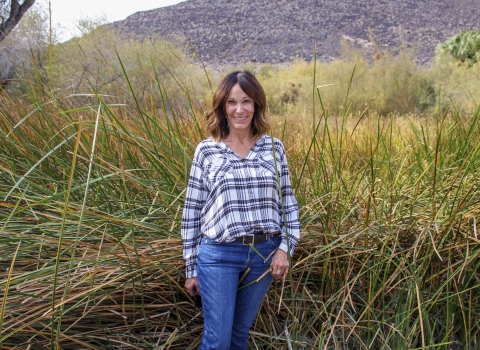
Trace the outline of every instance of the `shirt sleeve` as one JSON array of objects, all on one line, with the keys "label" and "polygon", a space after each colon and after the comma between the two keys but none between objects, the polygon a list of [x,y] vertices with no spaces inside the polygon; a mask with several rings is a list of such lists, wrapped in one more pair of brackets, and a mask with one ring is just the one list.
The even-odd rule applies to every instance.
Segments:
[{"label": "shirt sleeve", "polygon": [[201,158],[201,146],[199,145],[196,149],[190,172],[185,201],[183,209],[181,231],[183,246],[183,255],[186,266],[186,278],[197,277],[197,264],[198,250],[202,236],[201,227],[201,213],[207,197],[207,191],[203,179],[203,168]]},{"label": "shirt sleeve", "polygon": [[281,216],[282,214],[281,222],[283,223],[282,232],[282,240],[279,248],[284,251],[289,253],[292,256],[300,238],[300,233],[299,210],[298,203],[294,195],[291,185],[287,160],[285,151],[283,145],[280,141],[278,141],[278,147],[275,147],[278,153],[277,158],[280,162],[279,166],[280,176],[281,201],[282,211]]}]

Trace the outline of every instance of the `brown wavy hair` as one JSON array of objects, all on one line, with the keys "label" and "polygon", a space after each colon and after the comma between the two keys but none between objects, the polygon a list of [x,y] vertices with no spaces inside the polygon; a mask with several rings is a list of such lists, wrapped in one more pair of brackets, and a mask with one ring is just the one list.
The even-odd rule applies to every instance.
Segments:
[{"label": "brown wavy hair", "polygon": [[225,107],[231,90],[234,85],[238,83],[240,87],[254,102],[254,113],[250,130],[252,139],[256,140],[269,130],[269,124],[266,118],[265,112],[266,108],[266,97],[263,88],[254,75],[248,71],[244,70],[242,71],[235,71],[224,77],[217,88],[213,97],[211,110],[206,114],[206,129],[216,141],[226,138],[230,132],[227,120]]}]

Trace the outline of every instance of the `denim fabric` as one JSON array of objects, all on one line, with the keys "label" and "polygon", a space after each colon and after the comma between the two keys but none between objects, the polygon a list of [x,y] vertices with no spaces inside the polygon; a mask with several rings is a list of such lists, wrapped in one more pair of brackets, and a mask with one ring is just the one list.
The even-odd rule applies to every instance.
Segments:
[{"label": "denim fabric", "polygon": [[[272,256],[269,255],[281,244],[281,237],[268,238],[265,242],[257,244],[253,248],[240,242],[222,243],[217,243],[207,237],[203,237],[201,242],[198,259],[198,280],[202,298],[204,322],[204,333],[199,350],[213,349],[218,350],[246,350],[249,330],[255,319],[263,299],[272,281],[272,275],[268,272],[258,281],[244,288],[242,287],[257,279],[269,269]],[[239,280],[244,276],[239,286]],[[264,261],[268,257],[268,262]],[[246,275],[245,272],[250,269]]]}]

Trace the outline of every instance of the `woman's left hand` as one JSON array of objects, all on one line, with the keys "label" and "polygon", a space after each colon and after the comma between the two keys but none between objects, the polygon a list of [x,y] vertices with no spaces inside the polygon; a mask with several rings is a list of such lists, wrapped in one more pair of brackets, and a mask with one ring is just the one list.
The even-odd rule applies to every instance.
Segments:
[{"label": "woman's left hand", "polygon": [[274,279],[277,280],[281,279],[285,279],[288,273],[289,267],[289,265],[288,256],[286,252],[278,248],[275,254],[272,259],[271,268],[271,273]]}]

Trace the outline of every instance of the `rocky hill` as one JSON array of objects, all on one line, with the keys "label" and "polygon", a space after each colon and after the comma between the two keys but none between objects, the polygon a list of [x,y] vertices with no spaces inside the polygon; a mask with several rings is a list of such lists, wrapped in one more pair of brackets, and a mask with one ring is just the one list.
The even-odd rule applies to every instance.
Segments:
[{"label": "rocky hill", "polygon": [[338,57],[341,38],[369,49],[373,48],[372,39],[379,48],[385,48],[395,52],[401,45],[415,48],[419,64],[428,65],[434,55],[435,46],[452,36],[465,30],[475,29],[480,30],[480,0],[273,0],[188,0],[172,6],[135,13],[124,20],[110,24],[125,35],[145,39],[156,33],[168,39],[184,38],[207,65],[236,65],[248,62],[259,62],[278,63],[291,61],[298,57],[307,60],[312,60],[316,46],[318,59],[326,61]]}]

